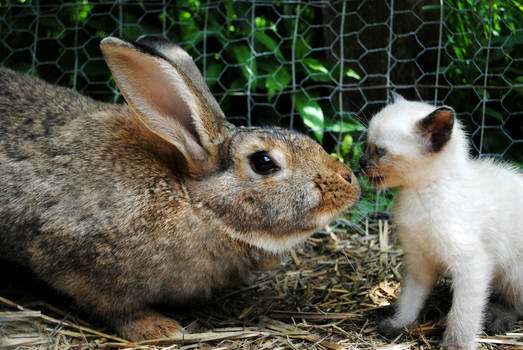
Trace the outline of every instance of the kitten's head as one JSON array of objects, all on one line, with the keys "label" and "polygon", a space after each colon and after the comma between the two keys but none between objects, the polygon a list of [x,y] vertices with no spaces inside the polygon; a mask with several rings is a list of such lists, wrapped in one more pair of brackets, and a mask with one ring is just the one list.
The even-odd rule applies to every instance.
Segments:
[{"label": "kitten's head", "polygon": [[428,177],[439,169],[434,165],[448,153],[453,151],[450,145],[459,126],[455,125],[455,112],[450,106],[436,107],[424,103],[408,101],[396,94],[393,103],[388,105],[372,118],[370,122],[367,135],[368,145],[365,153],[360,162],[362,170],[368,177],[373,186],[381,189],[385,188],[407,186],[425,181],[429,181]]}]

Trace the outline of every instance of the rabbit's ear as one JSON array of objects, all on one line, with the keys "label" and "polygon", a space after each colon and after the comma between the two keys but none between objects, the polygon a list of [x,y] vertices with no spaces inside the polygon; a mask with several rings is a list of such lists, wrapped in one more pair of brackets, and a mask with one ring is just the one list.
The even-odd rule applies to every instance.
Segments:
[{"label": "rabbit's ear", "polygon": [[[102,52],[118,86],[127,101],[147,128],[160,137],[175,146],[184,158],[187,172],[194,175],[205,173],[218,165],[218,147],[223,141],[229,124],[224,120],[223,113],[210,93],[198,85],[204,83],[196,67],[192,71],[184,72],[185,66],[174,60],[168,60],[156,54],[156,50],[144,45],[131,43],[112,37],[102,39],[101,46]],[[176,55],[182,57],[180,61],[191,60],[187,53],[181,49]]]},{"label": "rabbit's ear", "polygon": [[187,78],[192,82],[194,87],[205,101],[207,107],[211,110],[214,115],[219,116],[225,119],[223,113],[216,100],[213,96],[204,80],[202,75],[190,55],[180,47],[161,37],[150,35],[144,35],[137,39],[136,44],[153,51],[158,56],[163,58],[182,71]]}]

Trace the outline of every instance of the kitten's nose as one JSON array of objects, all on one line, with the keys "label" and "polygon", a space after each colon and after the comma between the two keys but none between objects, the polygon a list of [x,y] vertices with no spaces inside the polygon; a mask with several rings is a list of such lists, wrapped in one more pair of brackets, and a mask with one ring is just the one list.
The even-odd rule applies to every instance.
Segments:
[{"label": "kitten's nose", "polygon": [[361,169],[367,168],[365,167],[368,165],[368,161],[366,157],[364,156],[362,157],[361,157],[359,162],[360,166]]}]

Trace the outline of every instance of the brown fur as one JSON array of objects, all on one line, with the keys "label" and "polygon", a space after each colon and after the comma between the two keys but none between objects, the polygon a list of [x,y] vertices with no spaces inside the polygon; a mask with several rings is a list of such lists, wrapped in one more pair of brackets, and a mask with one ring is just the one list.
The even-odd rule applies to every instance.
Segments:
[{"label": "brown fur", "polygon": [[[198,142],[184,147],[155,127],[137,107],[140,101],[118,106],[97,102],[68,89],[51,86],[35,78],[0,67],[0,257],[26,265],[55,288],[71,296],[81,305],[113,326],[119,334],[130,339],[156,338],[179,334],[183,330],[176,322],[151,310],[149,305],[159,302],[179,302],[210,295],[210,290],[244,282],[252,271],[269,268],[277,262],[281,251],[310,234],[325,224],[325,218],[332,219],[356,200],[359,194],[357,182],[349,169],[323,151],[319,145],[307,137],[291,131],[274,128],[236,128],[226,121],[203,81],[192,61],[182,54],[170,58],[173,74],[180,73],[177,65],[191,67],[180,75],[197,101],[198,111],[196,120],[180,124],[189,131],[170,130],[175,138],[184,131]],[[261,149],[282,154],[286,164],[285,169],[273,175],[258,177],[252,175],[248,167],[247,155]],[[105,44],[106,58],[113,65],[112,54],[136,55],[152,69],[163,59],[140,50],[129,43],[112,39]],[[119,82],[138,72],[142,67],[111,67]],[[122,89],[128,101],[133,98],[135,86]],[[202,152],[209,154],[208,158],[193,158]],[[179,118],[176,113],[165,118]],[[165,91],[177,90],[159,86]],[[189,105],[175,108],[190,109]]]}]

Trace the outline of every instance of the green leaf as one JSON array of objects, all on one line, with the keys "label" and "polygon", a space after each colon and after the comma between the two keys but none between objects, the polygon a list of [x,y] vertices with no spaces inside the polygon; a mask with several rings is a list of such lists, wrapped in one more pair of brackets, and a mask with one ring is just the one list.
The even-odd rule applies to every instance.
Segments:
[{"label": "green leaf", "polygon": [[365,130],[365,129],[361,124],[357,123],[353,123],[345,121],[336,120],[331,122],[326,126],[326,130],[333,132],[339,133],[340,132],[344,133],[357,132],[361,132]]},{"label": "green leaf", "polygon": [[346,68],[344,74],[344,76],[356,79],[356,80],[360,80],[361,78],[359,74],[357,72],[350,68]]},{"label": "green leaf", "polygon": [[323,131],[325,122],[324,117],[323,111],[319,105],[316,101],[309,98],[302,93],[296,95],[295,101],[297,110],[301,116],[305,125],[312,130],[317,140],[321,143],[323,139]]},{"label": "green leaf", "polygon": [[86,0],[84,0],[81,2],[85,5],[84,6],[80,6],[77,8],[77,12],[78,16],[75,18],[81,22],[85,22],[86,18],[87,18],[91,11],[94,7],[93,5],[88,5]]},{"label": "green leaf", "polygon": [[311,46],[307,43],[309,43],[311,39],[311,35],[308,35],[304,37],[302,36],[298,36],[294,41],[294,47],[293,47],[295,54],[295,60],[299,60],[301,59],[307,54],[311,51]]},{"label": "green leaf", "polygon": [[333,82],[334,78],[329,74],[329,70],[320,60],[313,58],[309,57],[304,59],[303,61],[308,68],[312,70],[311,74],[309,74],[310,79],[314,81],[321,82]]},{"label": "green leaf", "polygon": [[[336,65],[335,69],[328,70],[325,64],[318,60],[309,58],[307,62],[304,60],[308,67],[313,70],[312,74],[309,74],[310,79],[314,81],[321,82],[332,82],[336,83],[339,78],[340,70],[340,66]],[[344,76],[358,80],[361,79],[360,75],[355,71],[349,67],[344,68]]]},{"label": "green leaf", "polygon": [[[235,45],[231,47],[238,63],[240,64],[244,77],[249,81],[251,77],[257,77],[257,69],[256,62],[253,57],[253,62],[250,62],[251,57],[251,53],[249,49],[244,45]],[[252,72],[251,70],[252,67]]]},{"label": "green leaf", "polygon": [[205,78],[206,82],[210,89],[211,88],[216,84],[220,75],[224,68],[224,65],[220,63],[212,63],[207,66],[205,74]]},{"label": "green leaf", "polygon": [[280,66],[276,73],[266,78],[265,85],[268,91],[269,96],[269,100],[275,92],[280,91],[291,82],[291,76],[286,69]]},{"label": "green leaf", "polygon": [[239,74],[239,78],[236,79],[232,81],[232,82],[228,87],[228,92],[242,92],[245,90],[245,86],[246,82]]},{"label": "green leaf", "polygon": [[257,28],[266,27],[267,25],[267,19],[266,19],[263,17],[255,17],[255,25]]},{"label": "green leaf", "polygon": [[486,106],[485,113],[488,115],[495,118],[496,119],[502,122],[504,121],[503,114],[491,108],[487,107]]},{"label": "green leaf", "polygon": [[237,17],[236,12],[235,14],[234,4],[233,6],[234,1],[226,1],[225,4],[226,14],[226,18],[229,23],[230,19],[236,19]]},{"label": "green leaf", "polygon": [[346,134],[343,138],[342,140],[341,149],[341,155],[348,155],[353,144],[353,139],[351,135],[350,134]]},{"label": "green leaf", "polygon": [[310,74],[309,77],[312,80],[318,82],[335,82],[335,81],[330,75],[324,74]]},{"label": "green leaf", "polygon": [[274,39],[273,39],[263,31],[255,31],[254,34],[254,38],[259,42],[265,46],[268,50],[274,52],[278,58],[280,58],[283,62],[284,58],[284,57],[278,47],[278,45]]},{"label": "green leaf", "polygon": [[425,5],[421,7],[422,11],[433,10],[440,10],[441,6],[442,5],[436,4],[432,4],[434,5]]},{"label": "green leaf", "polygon": [[329,70],[318,60],[314,58],[308,57],[310,58],[305,58],[303,61],[311,70],[322,73],[327,74],[329,73]]}]

